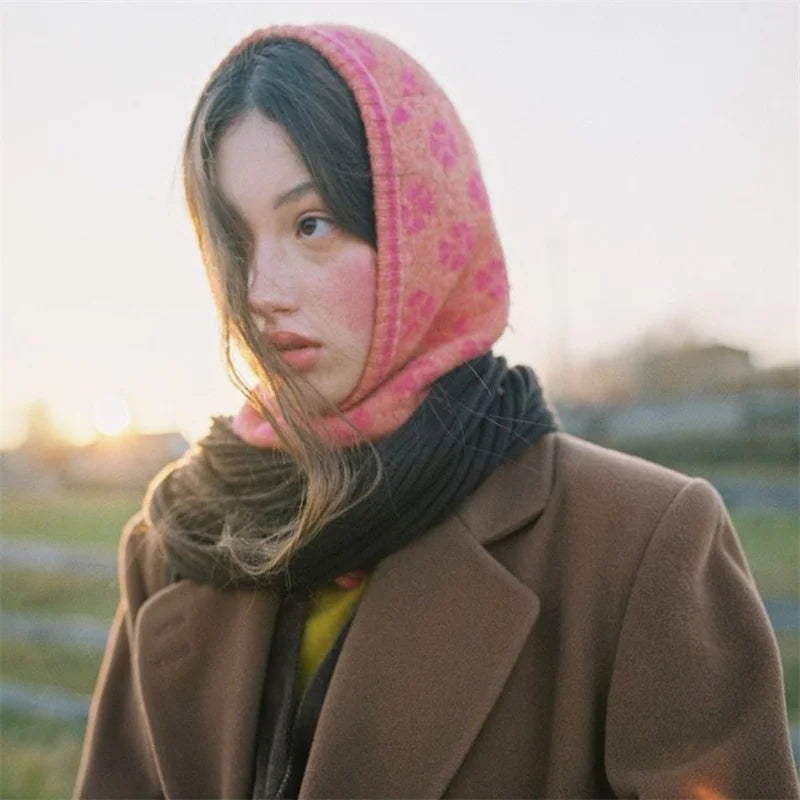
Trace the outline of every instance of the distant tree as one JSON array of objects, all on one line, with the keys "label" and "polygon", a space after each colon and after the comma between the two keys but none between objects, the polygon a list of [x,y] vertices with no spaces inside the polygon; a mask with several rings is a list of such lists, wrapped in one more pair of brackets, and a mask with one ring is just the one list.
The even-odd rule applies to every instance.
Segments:
[{"label": "distant tree", "polygon": [[49,406],[45,401],[37,400],[30,405],[27,416],[27,433],[22,448],[40,464],[51,467],[59,467],[70,452],[71,448],[68,442],[61,434],[53,422]]},{"label": "distant tree", "polygon": [[33,447],[45,447],[56,443],[60,443],[61,439],[52,421],[49,407],[44,401],[38,400],[30,405],[27,416],[27,427],[26,444]]}]

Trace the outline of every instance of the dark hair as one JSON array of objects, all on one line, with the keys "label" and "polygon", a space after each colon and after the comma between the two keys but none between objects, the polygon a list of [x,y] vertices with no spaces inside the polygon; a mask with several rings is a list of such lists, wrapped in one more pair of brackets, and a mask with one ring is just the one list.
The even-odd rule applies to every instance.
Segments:
[{"label": "dark hair", "polygon": [[[194,109],[184,144],[183,166],[186,200],[220,316],[226,365],[232,381],[273,426],[287,453],[258,451],[235,436],[227,423],[218,420],[194,457],[171,465],[150,484],[147,501],[148,513],[166,543],[184,541],[183,517],[189,518],[195,556],[231,561],[253,576],[281,569],[294,552],[377,487],[383,470],[375,447],[366,442],[374,460],[357,463],[314,431],[314,423],[321,410],[344,418],[334,404],[289,370],[272,346],[264,342],[250,313],[248,299],[250,244],[246,226],[224,199],[216,183],[216,158],[220,141],[231,125],[254,110],[284,128],[303,160],[332,218],[345,230],[376,248],[372,182],[366,136],[357,103],[345,81],[321,55],[304,43],[283,39],[258,41],[257,37],[227,58],[209,80]],[[280,423],[239,373],[231,355],[234,342],[263,385],[271,387],[284,421]],[[366,492],[355,497],[361,469],[374,477]],[[256,517],[248,509],[258,507]]]},{"label": "dark hair", "polygon": [[376,247],[376,237],[372,181],[364,126],[353,94],[343,79],[316,50],[301,42],[290,40],[267,40],[249,46],[237,55],[207,88],[208,102],[204,123],[204,159],[213,162],[221,138],[232,123],[255,109],[287,131],[335,221],[354,236]]}]

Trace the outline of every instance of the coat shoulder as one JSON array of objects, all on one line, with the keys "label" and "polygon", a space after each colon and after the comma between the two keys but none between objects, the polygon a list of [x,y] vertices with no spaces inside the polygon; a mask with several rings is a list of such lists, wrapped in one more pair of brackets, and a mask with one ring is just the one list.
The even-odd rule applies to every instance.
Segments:
[{"label": "coat shoulder", "polygon": [[673,494],[691,480],[689,476],[642,458],[605,447],[566,433],[555,433],[555,476],[592,483],[609,489],[653,491]]},{"label": "coat shoulder", "polygon": [[459,517],[475,538],[484,545],[490,545],[522,530],[527,530],[540,518],[571,536],[622,537],[627,540],[647,537],[675,500],[685,494],[693,499],[690,505],[717,515],[723,504],[715,489],[703,479],[693,478],[649,461],[594,444],[566,433],[553,432],[539,438],[516,460],[498,468],[458,511]]},{"label": "coat shoulder", "polygon": [[130,609],[134,614],[140,605],[148,598],[166,585],[165,574],[165,561],[161,540],[157,533],[147,521],[143,509],[131,516],[123,528],[118,549],[118,568],[121,592]]},{"label": "coat shoulder", "polygon": [[677,498],[688,497],[691,505],[698,511],[705,509],[716,516],[724,504],[715,488],[703,478],[695,478],[647,460],[598,445],[568,434],[560,433],[554,435],[553,499],[574,505],[578,511],[592,512],[606,518],[611,511],[621,521],[631,515],[638,519],[649,516],[654,520],[659,520]]},{"label": "coat shoulder", "polygon": [[720,525],[729,520],[724,503],[715,488],[704,479],[689,476],[643,459],[600,446],[567,434],[556,433],[552,443],[552,479],[549,494],[531,542],[543,537],[552,541],[559,555],[556,560],[569,571],[582,564],[593,575],[602,575],[604,582],[612,581],[622,597],[626,594],[641,562],[654,539],[666,542],[666,547],[679,556],[710,541]]}]

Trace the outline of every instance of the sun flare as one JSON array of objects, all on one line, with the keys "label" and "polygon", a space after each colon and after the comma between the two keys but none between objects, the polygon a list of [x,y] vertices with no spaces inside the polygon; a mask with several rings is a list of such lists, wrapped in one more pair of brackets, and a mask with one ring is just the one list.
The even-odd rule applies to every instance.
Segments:
[{"label": "sun flare", "polygon": [[129,409],[124,399],[117,395],[107,395],[98,398],[94,405],[93,423],[96,430],[100,433],[107,436],[117,436],[127,431],[130,425],[131,417]]}]

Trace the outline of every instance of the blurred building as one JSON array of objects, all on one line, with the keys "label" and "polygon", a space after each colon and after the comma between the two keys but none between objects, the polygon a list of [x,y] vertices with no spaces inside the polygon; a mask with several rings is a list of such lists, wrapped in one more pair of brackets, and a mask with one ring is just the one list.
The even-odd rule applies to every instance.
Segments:
[{"label": "blurred building", "polygon": [[635,367],[637,378],[637,394],[640,399],[705,394],[727,390],[734,385],[742,385],[754,377],[755,370],[749,352],[720,344],[699,346],[685,346],[672,350],[657,352],[643,357]]},{"label": "blurred building", "polygon": [[23,489],[36,490],[83,486],[144,488],[157,471],[186,452],[190,444],[179,432],[149,434],[139,433],[115,437],[103,437],[88,445],[74,446],[61,442],[57,446],[51,441],[29,436],[18,448],[0,453],[0,465],[3,489]]},{"label": "blurred building", "polygon": [[113,486],[144,487],[156,472],[185,453],[189,445],[185,438],[178,432],[166,433],[142,434],[102,438],[82,448],[76,448],[63,466],[62,479],[65,485],[76,486]]},{"label": "blurred building", "polygon": [[31,405],[27,420],[26,438],[19,447],[5,451],[0,451],[0,480],[3,488],[54,489],[61,485],[61,471],[73,448],[58,432],[51,419],[46,403],[38,401]]},{"label": "blurred building", "polygon": [[748,351],[720,344],[704,345],[683,344],[659,350],[633,348],[614,358],[607,358],[575,369],[555,382],[554,401],[565,430],[597,442],[653,457],[672,452],[688,459],[721,460],[742,458],[796,463],[800,452],[800,364],[764,370],[755,367]]}]

